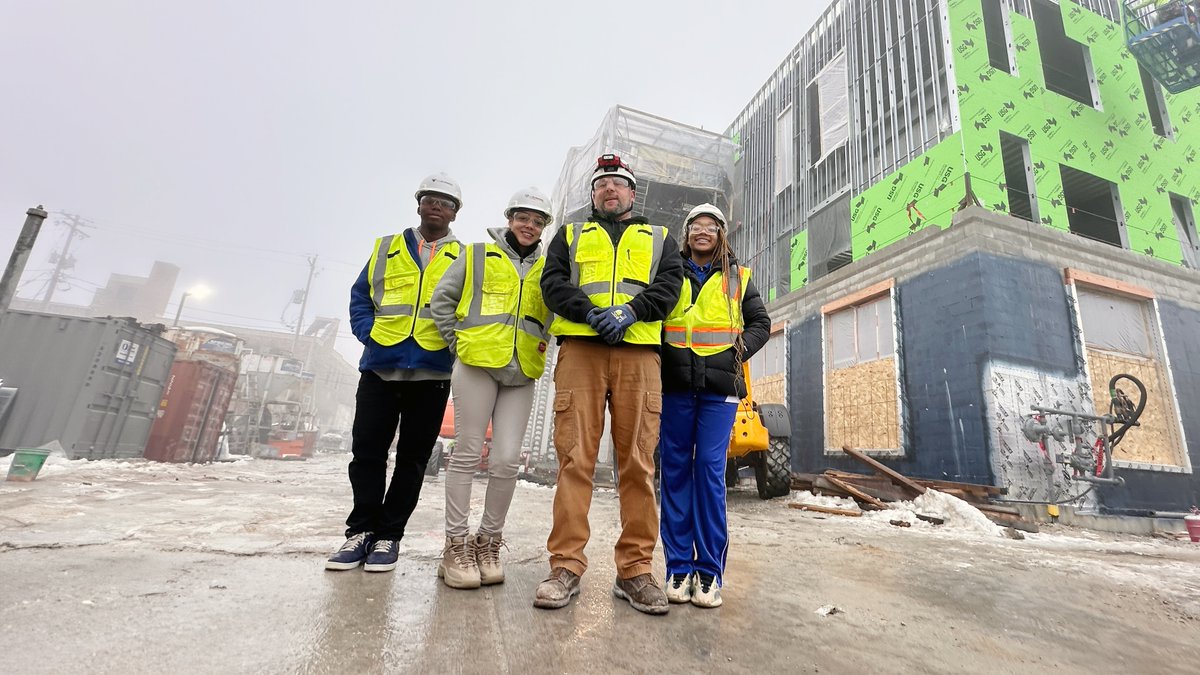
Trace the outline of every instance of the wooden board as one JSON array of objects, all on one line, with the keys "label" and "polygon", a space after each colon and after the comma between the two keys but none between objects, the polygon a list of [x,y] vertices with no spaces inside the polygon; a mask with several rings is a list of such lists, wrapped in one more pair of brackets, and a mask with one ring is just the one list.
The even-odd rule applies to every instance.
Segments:
[{"label": "wooden board", "polygon": [[755,402],[764,403],[785,404],[787,383],[785,375],[780,374],[760,378],[752,381],[752,386]]},{"label": "wooden board", "polygon": [[[1089,347],[1086,351],[1095,407],[1098,415],[1107,414],[1110,402],[1108,383],[1112,376],[1122,372],[1138,378],[1147,388],[1147,404],[1139,420],[1140,426],[1131,428],[1116,448],[1114,460],[1178,466],[1184,466],[1184,453],[1178,437],[1178,419],[1175,413],[1175,401],[1161,361],[1103,351]],[[1117,384],[1135,403],[1139,393],[1128,381]]]},{"label": "wooden board", "polygon": [[917,496],[925,493],[926,488],[916,483],[898,472],[855,449],[848,446],[843,446],[842,450],[855,459],[869,466],[878,473],[887,477],[894,483],[907,489]]},{"label": "wooden board", "polygon": [[[976,492],[991,495],[1002,495],[1007,493],[1007,488],[990,485],[921,478],[912,478],[913,481],[919,484],[941,490],[948,489],[955,489],[971,493]],[[875,475],[861,474],[831,469],[826,471],[824,475],[832,475],[844,480],[848,478],[854,481],[863,480],[885,480]]]},{"label": "wooden board", "polygon": [[876,498],[833,476],[826,476],[825,479],[837,487],[847,492],[857,500],[868,503],[881,509],[887,508],[886,504]]},{"label": "wooden board", "polygon": [[855,511],[844,509],[792,502],[787,505],[791,508],[823,513],[855,517],[859,517],[862,515],[861,511]]},{"label": "wooden board", "polygon": [[900,429],[898,417],[897,388],[894,356],[827,372],[825,424],[827,431],[826,447],[835,448],[845,444],[854,447],[877,449],[900,449]]},{"label": "wooden board", "polygon": [[886,502],[906,501],[912,498],[909,492],[891,482],[888,478],[881,476],[871,476],[852,478],[841,476],[827,476],[821,477],[822,483],[839,492],[844,492],[832,483],[827,482],[830,477],[834,477],[879,500]]}]

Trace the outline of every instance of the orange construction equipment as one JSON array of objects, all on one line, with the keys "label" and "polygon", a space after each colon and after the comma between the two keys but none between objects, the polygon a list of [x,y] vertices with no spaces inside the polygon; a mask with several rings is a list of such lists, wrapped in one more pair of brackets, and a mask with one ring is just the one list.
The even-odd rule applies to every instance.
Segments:
[{"label": "orange construction equipment", "polygon": [[[439,435],[444,438],[456,438],[455,427],[454,404],[452,399],[447,403]],[[492,426],[490,421],[485,434],[485,440],[491,441],[492,437]]]}]

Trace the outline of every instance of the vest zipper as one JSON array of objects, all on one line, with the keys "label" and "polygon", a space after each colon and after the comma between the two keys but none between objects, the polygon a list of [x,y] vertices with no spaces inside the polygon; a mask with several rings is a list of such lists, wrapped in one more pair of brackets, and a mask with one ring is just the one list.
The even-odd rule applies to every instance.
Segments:
[{"label": "vest zipper", "polygon": [[[421,308],[421,298],[423,294],[423,287],[424,273],[427,269],[421,265],[421,251],[422,245],[418,244],[418,256],[415,261],[419,269],[417,295],[415,301],[413,319],[408,337],[412,337],[415,333],[415,329]],[[429,263],[430,267],[434,262],[437,249],[437,241],[431,243],[431,253]]]},{"label": "vest zipper", "polygon": [[[620,242],[623,241],[624,233],[623,231],[622,234],[614,248],[613,265],[610,290],[610,307],[615,304],[615,291],[617,284],[617,269],[619,258]],[[628,257],[630,251],[626,251]],[[611,244],[611,236],[610,239]]]},{"label": "vest zipper", "polygon": [[[519,271],[517,271],[519,279],[517,305],[515,309],[515,322],[514,326],[516,330],[514,331],[513,352],[518,362],[518,366],[520,366],[520,355],[518,347],[519,333],[521,330],[521,323],[523,320],[521,308],[522,306],[523,290],[525,278],[521,276]],[[517,265],[514,264],[514,270]],[[513,264],[510,259],[510,264]]]}]

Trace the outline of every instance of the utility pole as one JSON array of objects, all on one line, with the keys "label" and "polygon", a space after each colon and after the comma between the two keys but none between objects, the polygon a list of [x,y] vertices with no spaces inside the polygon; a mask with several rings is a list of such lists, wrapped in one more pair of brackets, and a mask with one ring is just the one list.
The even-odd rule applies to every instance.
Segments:
[{"label": "utility pole", "polygon": [[300,314],[297,321],[291,350],[293,357],[295,357],[298,344],[298,341],[303,324],[307,303],[312,282],[315,275],[316,269],[317,256],[312,256],[308,258],[310,270],[301,303]]},{"label": "utility pole", "polygon": [[56,253],[55,267],[41,305],[43,311],[47,310],[56,289],[61,279],[64,270],[73,267],[75,260],[68,255],[72,241],[77,236],[86,239],[89,235],[82,229],[86,227],[94,227],[87,220],[76,214],[63,213],[64,220],[57,221],[59,225],[66,225],[69,229],[68,238],[61,253]]},{"label": "utility pole", "polygon": [[13,250],[0,282],[0,321],[9,307],[17,286],[44,220],[47,216],[47,212],[40,205],[27,210],[27,217]]}]

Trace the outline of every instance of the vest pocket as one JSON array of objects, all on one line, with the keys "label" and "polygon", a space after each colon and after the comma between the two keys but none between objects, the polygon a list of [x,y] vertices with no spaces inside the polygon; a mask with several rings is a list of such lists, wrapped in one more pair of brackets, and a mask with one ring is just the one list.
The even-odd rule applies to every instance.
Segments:
[{"label": "vest pocket", "polygon": [[603,252],[592,250],[586,250],[582,248],[576,252],[576,259],[580,272],[579,280],[581,284],[597,281],[608,281],[611,276],[611,261]]},{"label": "vest pocket", "polygon": [[496,280],[485,280],[481,286],[481,313],[485,315],[508,314],[511,301],[516,295],[516,284],[508,281]]},{"label": "vest pocket", "polygon": [[383,278],[384,292],[382,301],[383,305],[406,304],[411,302],[407,296],[411,289],[417,283],[418,273],[389,273]]}]

